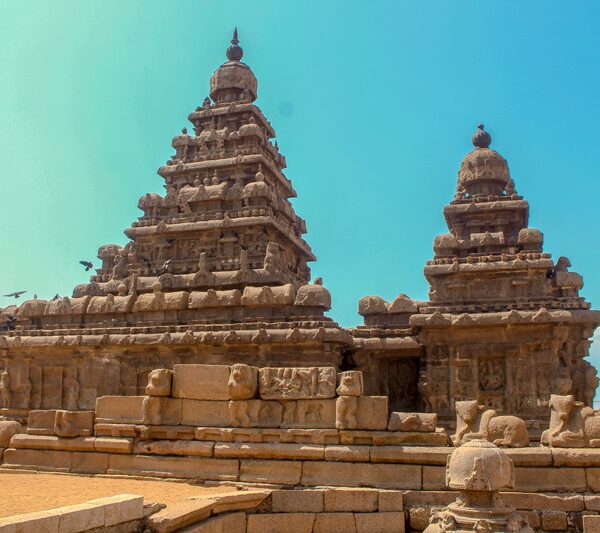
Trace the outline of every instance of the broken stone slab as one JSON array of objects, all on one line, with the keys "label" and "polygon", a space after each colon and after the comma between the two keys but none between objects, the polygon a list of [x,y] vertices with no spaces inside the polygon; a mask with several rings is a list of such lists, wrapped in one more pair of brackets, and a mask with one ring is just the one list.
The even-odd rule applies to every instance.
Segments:
[{"label": "broken stone slab", "polygon": [[64,437],[68,437],[89,436],[93,434],[94,426],[94,411],[77,411],[57,410],[55,413],[54,432],[57,436]]},{"label": "broken stone slab", "polygon": [[[282,424],[284,412],[284,408],[283,404],[289,402],[282,402],[257,399],[252,400],[234,401],[230,401],[228,406],[229,410],[231,427],[250,427],[273,428],[279,428]],[[292,406],[288,406],[289,411]]]},{"label": "broken stone slab", "polygon": [[337,374],[334,367],[318,367],[272,368],[268,367],[259,369],[259,392],[262,399],[277,400],[331,398],[335,397]]},{"label": "broken stone slab", "polygon": [[390,416],[388,427],[388,431],[426,432],[434,432],[437,424],[437,413],[416,413],[392,412]]},{"label": "broken stone slab", "polygon": [[179,398],[195,400],[231,400],[228,386],[230,374],[230,367],[226,365],[182,364],[173,366],[173,384],[172,388],[174,397]]}]

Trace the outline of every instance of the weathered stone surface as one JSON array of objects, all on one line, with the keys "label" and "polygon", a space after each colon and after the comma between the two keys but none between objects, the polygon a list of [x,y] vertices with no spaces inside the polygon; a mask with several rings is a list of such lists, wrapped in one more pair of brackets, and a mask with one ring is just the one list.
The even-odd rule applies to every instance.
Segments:
[{"label": "weathered stone surface", "polygon": [[426,465],[422,467],[423,469],[423,490],[443,490],[446,486],[446,471],[445,467],[431,466]]},{"label": "weathered stone surface", "polygon": [[276,490],[272,492],[272,509],[274,513],[316,512],[317,513],[323,512],[324,503],[323,490],[318,490],[304,489],[302,490]]},{"label": "weathered stone surface", "polygon": [[584,533],[600,533],[600,516],[587,515],[583,517],[583,523]]},{"label": "weathered stone surface", "polygon": [[[586,473],[583,468],[537,468],[519,467],[515,469],[515,490],[526,492],[586,492]],[[590,488],[594,490],[590,483]]]},{"label": "weathered stone surface", "polygon": [[193,426],[219,426],[226,427],[230,425],[229,405],[228,401],[187,400],[186,400],[182,400],[181,424]]},{"label": "weathered stone surface", "polygon": [[359,397],[351,396],[342,396],[337,398],[336,403],[336,426],[338,429],[361,430],[385,430],[387,426],[388,398],[384,396],[363,396]]},{"label": "weathered stone surface", "polygon": [[567,466],[572,467],[600,467],[600,449],[592,449],[588,448],[582,449],[556,448],[552,448],[547,451],[551,451],[552,461],[554,466],[561,467]]},{"label": "weathered stone surface", "polygon": [[228,385],[230,375],[229,366],[221,365],[186,364],[184,365],[174,365],[173,370],[173,397],[180,398],[198,400],[230,400],[230,396]]},{"label": "weathered stone surface", "polygon": [[245,512],[237,512],[235,513],[229,513],[212,517],[198,524],[186,527],[186,533],[246,533],[246,524],[247,518]]},{"label": "weathered stone surface", "polygon": [[421,467],[416,465],[396,465],[311,461],[303,463],[302,484],[309,486],[320,486],[324,485],[337,486],[354,486],[358,485],[368,487],[395,489],[421,489]]},{"label": "weathered stone surface", "polygon": [[354,516],[352,513],[336,512],[331,513],[327,512],[317,514],[313,529],[313,533],[356,533],[356,525]]},{"label": "weathered stone surface", "polygon": [[379,493],[375,490],[342,488],[344,489],[329,489],[324,491],[324,512],[373,512],[378,510]]},{"label": "weathered stone surface", "polygon": [[259,388],[260,398],[268,400],[333,398],[335,393],[337,375],[335,369],[331,367],[310,367],[308,368],[260,368],[259,373]]},{"label": "weathered stone surface", "polygon": [[49,510],[0,518],[0,530],[10,533],[16,532],[29,533],[39,532],[58,533],[59,529],[60,516],[56,510]]},{"label": "weathered stone surface", "polygon": [[379,490],[378,510],[381,512],[400,512],[404,510],[403,503],[403,496],[402,492],[398,491],[383,491]]},{"label": "weathered stone surface", "polygon": [[307,460],[323,460],[325,455],[324,446],[318,445],[292,444],[266,443],[214,443],[214,457],[233,458],[280,459]]},{"label": "weathered stone surface", "polygon": [[43,471],[53,471],[68,472],[71,467],[71,452],[63,451],[38,450],[22,449],[9,449],[4,450],[2,468],[20,468],[33,469]]},{"label": "weathered stone surface", "polygon": [[426,529],[429,524],[429,522],[432,512],[432,507],[415,507],[409,509],[409,523],[411,528],[415,530],[421,531]]},{"label": "weathered stone surface", "polygon": [[120,494],[118,495],[95,499],[87,502],[89,504],[100,505],[104,506],[106,511],[105,516],[105,521],[104,526],[107,527],[143,518],[144,509],[143,508],[144,500],[143,496],[127,494]]},{"label": "weathered stone surface", "polygon": [[553,511],[550,510],[542,512],[541,517],[542,528],[546,531],[563,531],[567,530],[567,516],[565,512],[561,511]]},{"label": "weathered stone surface", "polygon": [[28,412],[27,429],[27,433],[35,435],[54,435],[54,427],[56,410],[32,410]]},{"label": "weathered stone surface", "polygon": [[506,504],[516,508],[524,510],[528,509],[543,510],[556,510],[568,512],[578,512],[583,511],[585,507],[583,495],[566,494],[555,495],[551,494],[542,494],[533,492],[529,493],[523,492],[503,492],[502,497]]},{"label": "weathered stone surface", "polygon": [[363,462],[369,462],[370,458],[370,446],[365,446],[335,445],[329,445],[325,447],[324,458],[328,461],[340,461]]},{"label": "weathered stone surface", "polygon": [[226,481],[237,481],[238,467],[238,460],[215,459],[196,457],[172,457],[141,455],[121,455],[115,454],[110,456],[109,474],[123,474],[159,477],[173,477],[189,479]]},{"label": "weathered stone surface", "polygon": [[94,450],[99,452],[118,453],[123,453],[127,454],[132,452],[133,446],[133,440],[129,438],[96,437],[94,440]]},{"label": "weathered stone surface", "polygon": [[388,431],[428,432],[434,432],[437,424],[437,413],[414,413],[392,412],[390,416],[388,427]]},{"label": "weathered stone surface", "polygon": [[356,526],[357,533],[404,533],[405,529],[404,518],[404,512],[379,512],[377,513],[359,513],[355,514]]},{"label": "weathered stone surface", "polygon": [[7,448],[10,444],[12,438],[16,435],[23,433],[24,429],[21,424],[15,421],[4,420],[0,420],[0,448]]},{"label": "weathered stone surface", "polygon": [[239,480],[243,482],[262,483],[289,485],[297,485],[300,483],[302,468],[302,463],[298,461],[257,460],[240,460]]},{"label": "weathered stone surface", "polygon": [[104,396],[96,399],[96,420],[101,422],[108,423],[112,422],[117,423],[141,423],[143,415],[142,412],[142,403],[145,396]]},{"label": "weathered stone surface", "polygon": [[444,447],[410,446],[372,446],[370,449],[370,460],[373,462],[400,463],[430,465],[445,465],[449,456],[452,452],[452,448]]},{"label": "weathered stone surface", "polygon": [[248,515],[247,522],[247,533],[288,533],[292,532],[297,533],[312,533],[316,517],[315,513],[290,513],[268,514],[254,514]]},{"label": "weathered stone surface", "polygon": [[71,456],[71,466],[70,470],[72,473],[95,474],[103,474],[107,472],[109,464],[109,454],[105,453],[89,453],[73,452]]},{"label": "weathered stone surface", "polygon": [[94,451],[96,438],[90,437],[63,438],[55,436],[34,435],[24,434],[16,434],[11,441],[11,447],[18,449],[56,450],[71,451]]},{"label": "weathered stone surface", "polygon": [[174,455],[183,456],[212,457],[215,444],[211,442],[206,442],[171,440],[154,440],[156,441],[137,442],[133,451],[134,453],[139,454]]},{"label": "weathered stone surface", "polygon": [[182,423],[182,400],[177,398],[170,398],[154,396],[147,396],[143,398],[142,407],[142,423],[148,425],[177,425]]},{"label": "weathered stone surface", "polygon": [[228,381],[228,388],[229,398],[233,400],[245,400],[254,398],[257,394],[258,390],[258,368],[242,364],[235,364],[230,367],[230,373]]},{"label": "weathered stone surface", "polygon": [[75,411],[57,410],[55,414],[54,433],[59,436],[66,437],[88,436],[93,434],[95,411]]}]

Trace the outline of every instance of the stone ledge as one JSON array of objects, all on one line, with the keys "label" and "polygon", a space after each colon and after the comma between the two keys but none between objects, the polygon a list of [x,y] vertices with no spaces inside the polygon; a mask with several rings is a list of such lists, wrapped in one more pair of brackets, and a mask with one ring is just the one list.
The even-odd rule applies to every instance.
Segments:
[{"label": "stone ledge", "polygon": [[124,523],[143,519],[143,496],[123,494],[115,496],[92,500],[79,504],[61,507],[45,511],[17,515],[10,517],[0,518],[0,530],[9,532],[14,531],[30,532],[43,531],[62,533],[76,533],[89,530],[114,526]]}]

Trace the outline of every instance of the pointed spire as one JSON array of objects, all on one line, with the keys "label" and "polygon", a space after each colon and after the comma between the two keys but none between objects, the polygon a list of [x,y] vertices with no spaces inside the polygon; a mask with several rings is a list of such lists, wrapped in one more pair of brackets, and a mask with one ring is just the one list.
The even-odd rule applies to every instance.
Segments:
[{"label": "pointed spire", "polygon": [[243,51],[239,44],[238,33],[237,26],[234,30],[233,37],[231,41],[231,47],[230,45],[226,52],[226,55],[229,61],[235,61],[239,62],[243,56]]},{"label": "pointed spire", "polygon": [[477,127],[478,129],[472,137],[472,144],[477,148],[488,148],[491,143],[491,137],[489,133],[484,130],[484,125],[480,123]]}]

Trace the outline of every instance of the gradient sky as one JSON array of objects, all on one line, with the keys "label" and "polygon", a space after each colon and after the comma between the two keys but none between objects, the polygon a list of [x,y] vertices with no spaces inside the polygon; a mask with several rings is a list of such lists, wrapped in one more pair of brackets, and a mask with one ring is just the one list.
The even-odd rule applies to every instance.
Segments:
[{"label": "gradient sky", "polygon": [[[584,295],[600,308],[600,276],[598,266],[598,151],[594,137],[599,127],[600,67],[598,62],[600,3],[592,1],[363,1],[285,1],[31,0],[0,3],[0,180],[2,204],[0,211],[0,293],[26,289],[42,298],[70,294],[74,285],[88,280],[77,260],[94,259],[100,244],[126,242],[122,231],[142,213],[135,206],[144,192],[164,192],[156,170],[172,153],[171,138],[187,125],[187,115],[207,96],[209,75],[221,64],[234,25],[238,25],[245,59],[260,80],[258,104],[273,124],[298,196],[292,203],[308,225],[307,240],[319,259],[311,267],[333,294],[333,317],[346,327],[358,323],[357,302],[362,296],[376,294],[392,300],[400,291],[416,299],[426,299],[427,287],[422,271],[436,235],[446,231],[441,208],[452,199],[458,169],[477,123],[484,121],[493,138],[492,146],[507,158],[518,192],[530,201],[530,225],[544,231],[546,248],[555,258],[565,254],[585,279]],[[600,360],[599,342],[593,347],[596,363]]]}]

